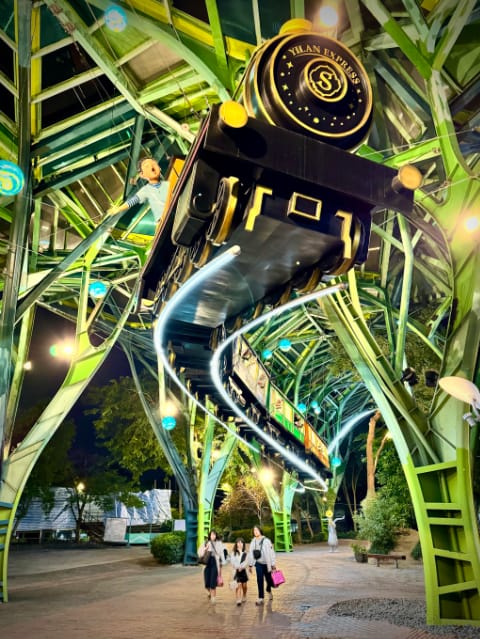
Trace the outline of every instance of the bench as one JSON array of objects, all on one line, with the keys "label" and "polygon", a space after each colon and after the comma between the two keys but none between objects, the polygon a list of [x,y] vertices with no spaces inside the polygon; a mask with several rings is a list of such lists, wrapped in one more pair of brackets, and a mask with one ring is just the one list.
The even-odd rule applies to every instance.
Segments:
[{"label": "bench", "polygon": [[372,558],[376,559],[377,563],[377,567],[380,566],[380,563],[388,563],[394,560],[396,568],[398,568],[398,561],[402,560],[406,560],[406,556],[398,554],[376,554],[368,553],[368,558]]}]

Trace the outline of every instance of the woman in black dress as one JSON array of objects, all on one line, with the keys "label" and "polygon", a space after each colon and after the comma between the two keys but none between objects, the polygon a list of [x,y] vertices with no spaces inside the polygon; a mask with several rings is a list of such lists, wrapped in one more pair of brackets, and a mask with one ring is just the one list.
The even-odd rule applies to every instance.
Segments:
[{"label": "woman in black dress", "polygon": [[211,530],[205,542],[200,547],[198,551],[199,558],[203,558],[207,553],[208,559],[204,571],[204,583],[211,603],[215,603],[216,599],[216,589],[218,585],[223,584],[221,573],[221,567],[224,560],[224,546],[222,541],[217,538],[217,534],[215,530]]}]

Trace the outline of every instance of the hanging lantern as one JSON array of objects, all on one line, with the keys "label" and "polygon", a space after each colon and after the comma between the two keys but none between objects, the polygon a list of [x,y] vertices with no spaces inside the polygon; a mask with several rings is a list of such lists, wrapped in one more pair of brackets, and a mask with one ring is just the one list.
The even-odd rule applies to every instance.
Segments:
[{"label": "hanging lantern", "polygon": [[332,458],[331,462],[331,466],[334,468],[335,468],[341,465],[341,459],[338,457],[336,456]]},{"label": "hanging lantern", "polygon": [[166,430],[172,430],[174,429],[176,425],[176,421],[175,417],[171,416],[167,416],[162,419],[162,427]]},{"label": "hanging lantern", "polygon": [[262,357],[264,360],[268,360],[272,358],[273,352],[269,349],[267,348],[262,351]]},{"label": "hanging lantern", "polygon": [[25,181],[24,174],[18,165],[7,160],[0,160],[0,194],[12,196],[18,194],[23,188]]},{"label": "hanging lantern", "polygon": [[287,338],[282,338],[279,342],[278,347],[279,345],[279,349],[285,352],[289,350],[291,347],[291,341]]},{"label": "hanging lantern", "polygon": [[101,281],[93,281],[89,286],[89,293],[92,298],[96,299],[104,297],[107,291],[107,287],[105,283]]},{"label": "hanging lantern", "polygon": [[307,407],[305,403],[301,402],[297,405],[298,412],[299,410],[302,414],[303,413],[307,410]]},{"label": "hanging lantern", "polygon": [[111,31],[116,32],[121,32],[126,28],[127,24],[127,17],[126,13],[123,8],[117,5],[110,5],[106,10],[104,16],[105,20],[105,24]]}]

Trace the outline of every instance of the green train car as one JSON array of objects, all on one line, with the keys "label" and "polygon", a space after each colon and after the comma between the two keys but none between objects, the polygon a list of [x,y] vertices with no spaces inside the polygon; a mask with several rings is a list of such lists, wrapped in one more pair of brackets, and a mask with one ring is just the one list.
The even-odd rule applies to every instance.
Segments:
[{"label": "green train car", "polygon": [[255,407],[256,419],[272,421],[282,432],[282,438],[301,446],[308,454],[313,455],[320,464],[326,469],[330,467],[327,447],[325,443],[315,430],[295,406],[272,381],[268,371],[245,338],[239,337],[234,343],[232,355],[232,364],[229,379],[231,391],[237,401],[241,404]]}]

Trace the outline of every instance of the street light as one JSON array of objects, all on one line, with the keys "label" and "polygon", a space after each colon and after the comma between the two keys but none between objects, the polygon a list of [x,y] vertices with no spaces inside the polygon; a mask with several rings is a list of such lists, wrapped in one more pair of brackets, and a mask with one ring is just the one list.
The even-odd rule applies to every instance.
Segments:
[{"label": "street light", "polygon": [[470,405],[472,412],[463,414],[463,419],[472,427],[480,423],[480,391],[471,381],[457,376],[449,376],[439,379],[439,385],[444,391],[452,397]]},{"label": "street light", "polygon": [[60,358],[64,360],[70,360],[75,351],[75,347],[72,340],[65,339],[61,342],[52,344],[49,350],[51,356],[55,358]]}]

